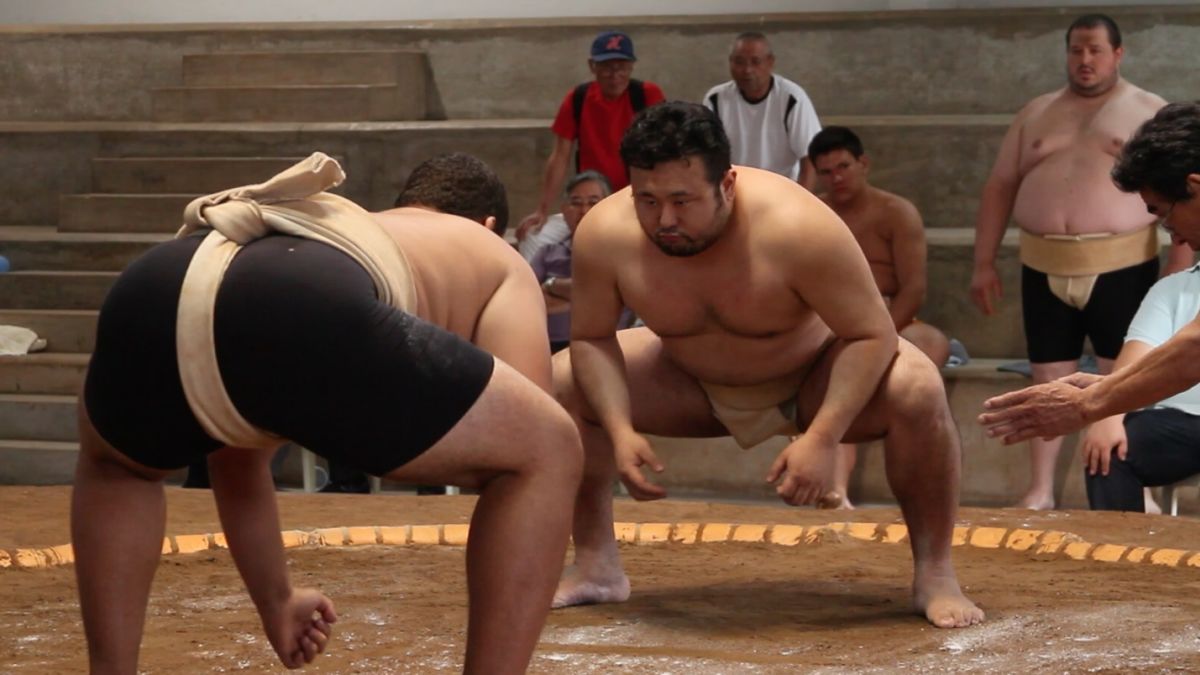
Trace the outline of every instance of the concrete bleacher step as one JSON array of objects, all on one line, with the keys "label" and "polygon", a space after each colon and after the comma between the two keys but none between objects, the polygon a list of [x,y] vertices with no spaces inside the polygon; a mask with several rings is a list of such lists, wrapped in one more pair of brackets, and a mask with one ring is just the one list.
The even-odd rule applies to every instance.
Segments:
[{"label": "concrete bleacher step", "polygon": [[155,245],[170,238],[165,234],[95,233],[61,232],[53,226],[0,226],[0,253],[9,259],[11,270],[49,269],[72,270],[113,271],[122,269],[130,262]]},{"label": "concrete bleacher step", "polygon": [[80,391],[90,354],[82,354],[41,352],[24,355],[10,355],[0,356],[0,393],[9,393],[75,395]]},{"label": "concrete bleacher step", "polygon": [[152,90],[153,118],[159,121],[192,122],[336,122],[418,120],[427,116],[424,95],[414,96],[404,87],[393,85],[356,84],[352,85],[299,85],[251,87],[175,87]]},{"label": "concrete bleacher step", "polygon": [[94,310],[100,307],[108,291],[118,276],[118,272],[48,271],[19,271],[0,274],[0,297],[5,309],[27,310],[31,309],[54,310]]},{"label": "concrete bleacher step", "polygon": [[79,447],[75,442],[35,440],[0,440],[0,484],[41,485],[53,485],[70,484],[73,480]]},{"label": "concrete bleacher step", "polygon": [[182,224],[184,207],[201,194],[83,194],[63,195],[60,199],[59,230],[65,232],[150,233],[174,233]]},{"label": "concrete bleacher step", "polygon": [[[975,359],[964,367],[943,369],[950,408],[957,422],[963,452],[962,459],[961,501],[965,505],[1010,505],[1018,499],[1026,487],[1029,473],[1029,457],[1024,445],[1008,447],[993,439],[987,438],[975,420],[986,398],[1027,386],[1032,382],[1023,376],[996,370],[1006,359]],[[672,496],[728,499],[775,498],[774,487],[766,484],[764,478],[771,464],[788,441],[783,437],[775,438],[748,450],[742,450],[729,438],[705,439],[684,439],[651,437],[656,453],[668,469],[652,479],[665,485]],[[859,502],[886,503],[894,501],[884,470],[882,444],[876,442],[860,446],[858,464],[851,481],[851,493]],[[1075,435],[1066,438],[1056,472],[1061,504],[1064,508],[1087,508],[1081,469],[1075,448]]]},{"label": "concrete bleacher step", "polygon": [[926,301],[917,316],[923,321],[939,328],[949,336],[962,341],[973,358],[1022,358],[1026,353],[1020,297],[1020,271],[1017,253],[1017,231],[1009,230],[1005,235],[997,262],[1005,296],[997,303],[995,315],[987,316],[977,309],[970,297],[969,290],[973,269],[974,228],[930,228],[926,230],[927,246],[927,282]]},{"label": "concrete bleacher step", "polygon": [[0,325],[12,325],[28,328],[47,340],[47,351],[65,353],[90,353],[94,348],[98,310],[32,309],[28,310],[0,309]]},{"label": "concrete bleacher step", "polygon": [[5,437],[61,442],[73,442],[78,440],[78,434],[76,405],[77,397],[72,395],[5,394],[0,394],[0,429]]},{"label": "concrete bleacher step", "polygon": [[100,157],[92,159],[92,190],[96,193],[137,194],[207,194],[238,186],[262,182],[305,158],[297,157]]},{"label": "concrete bleacher step", "polygon": [[405,85],[410,95],[423,97],[427,70],[427,58],[424,52],[416,50],[366,50],[360,51],[250,52],[229,52],[183,55],[183,85],[190,87],[221,86],[334,85],[357,84]]}]

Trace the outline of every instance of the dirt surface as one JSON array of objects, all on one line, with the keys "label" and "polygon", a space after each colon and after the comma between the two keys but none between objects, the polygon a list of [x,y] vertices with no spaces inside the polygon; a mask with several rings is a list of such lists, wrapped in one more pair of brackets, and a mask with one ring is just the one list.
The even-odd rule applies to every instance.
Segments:
[{"label": "dirt surface", "polygon": [[[908,587],[911,565],[907,546],[842,539],[788,548],[763,544],[659,544],[621,548],[635,591],[629,603],[552,611],[530,671],[540,673],[762,673],[805,672],[1200,672],[1200,569],[1071,560],[1003,550],[955,549],[959,575],[968,593],[989,613],[983,626],[950,631],[936,629],[909,612]],[[289,551],[294,583],[319,586],[337,602],[341,617],[331,650],[307,671],[322,673],[401,673],[454,672],[460,665],[466,610],[462,549],[449,547],[371,547]],[[226,551],[164,557],[156,578],[142,651],[143,673],[280,672]],[[72,567],[39,570],[0,570],[0,673],[70,673],[86,670]],[[964,509],[961,524],[1066,530],[1090,541],[1200,550],[1200,520],[1145,515]],[[281,494],[283,528],[467,522],[473,498]],[[619,503],[618,521],[819,524],[839,520],[893,522],[899,516],[893,508],[836,513],[778,507],[683,502]],[[67,543],[67,488],[0,488],[0,550]],[[169,535],[219,531],[208,492],[169,490]]]}]

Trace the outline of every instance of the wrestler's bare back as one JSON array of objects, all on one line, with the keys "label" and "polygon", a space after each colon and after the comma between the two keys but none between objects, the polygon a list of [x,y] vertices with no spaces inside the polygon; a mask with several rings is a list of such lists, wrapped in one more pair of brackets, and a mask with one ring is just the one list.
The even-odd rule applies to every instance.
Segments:
[{"label": "wrestler's bare back", "polygon": [[1082,97],[1065,88],[1036,98],[1020,112],[1015,123],[1019,128],[1017,158],[1020,186],[1013,207],[1013,218],[1022,229],[1039,234],[1119,233],[1139,229],[1154,220],[1136,194],[1123,194],[1113,185],[1110,173],[1116,156],[1125,142],[1139,126],[1165,104],[1164,100],[1121,79],[1109,92],[1097,97]]},{"label": "wrestler's bare back", "polygon": [[[773,173],[737,166],[736,196],[727,228],[710,248],[692,257],[674,257],[664,254],[640,227],[629,187],[598,205],[586,217],[576,237],[576,258],[585,247],[612,273],[619,298],[661,339],[667,356],[681,369],[700,380],[714,384],[751,385],[784,380],[796,383],[833,336],[829,323],[844,326],[874,323],[861,318],[872,316],[890,327],[891,323],[859,247],[837,216],[808,191]],[[812,299],[831,292],[843,297],[836,310],[825,307],[825,321],[813,310]]]}]

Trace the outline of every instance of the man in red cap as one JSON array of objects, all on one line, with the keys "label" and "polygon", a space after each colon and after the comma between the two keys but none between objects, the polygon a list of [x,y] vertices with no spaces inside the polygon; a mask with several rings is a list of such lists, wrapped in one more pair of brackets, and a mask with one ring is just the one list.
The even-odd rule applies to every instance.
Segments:
[{"label": "man in red cap", "polygon": [[551,208],[559,196],[570,165],[573,146],[578,142],[574,171],[596,170],[606,177],[615,191],[629,184],[628,176],[618,151],[621,138],[637,111],[665,100],[661,87],[651,82],[644,82],[631,77],[636,59],[633,43],[628,35],[619,31],[607,31],[599,34],[592,43],[588,65],[595,80],[579,84],[567,93],[562,101],[551,129],[556,136],[554,148],[545,165],[540,198],[536,210],[521,221],[516,231],[516,238],[520,240],[543,225]]}]

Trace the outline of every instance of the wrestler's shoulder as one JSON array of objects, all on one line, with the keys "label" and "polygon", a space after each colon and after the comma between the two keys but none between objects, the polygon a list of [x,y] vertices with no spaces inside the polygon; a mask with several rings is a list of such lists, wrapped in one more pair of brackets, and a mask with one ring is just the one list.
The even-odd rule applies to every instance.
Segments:
[{"label": "wrestler's shoulder", "polygon": [[912,201],[898,194],[881,189],[872,187],[882,214],[892,219],[896,218],[915,219],[920,219],[919,211]]},{"label": "wrestler's shoulder", "polygon": [[626,243],[636,242],[641,235],[639,224],[631,195],[631,189],[627,187],[614,193],[589,210],[582,220],[574,237],[577,246],[583,246],[603,244],[606,249]]},{"label": "wrestler's shoulder", "polygon": [[1066,87],[1037,96],[1031,100],[1017,112],[1014,118],[1014,123],[1024,123],[1036,118],[1054,107],[1056,103],[1062,103],[1067,90]]},{"label": "wrestler's shoulder", "polygon": [[1122,82],[1125,90],[1122,94],[1122,100],[1141,109],[1146,112],[1152,114],[1169,103],[1164,98],[1154,93],[1139,87],[1127,81]]}]

